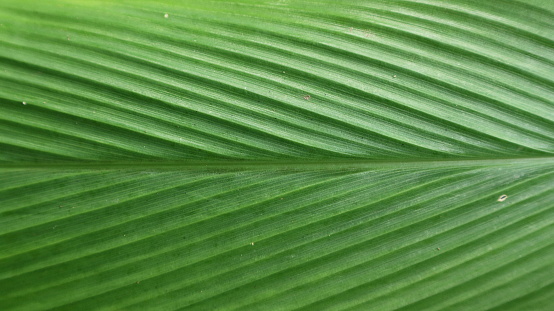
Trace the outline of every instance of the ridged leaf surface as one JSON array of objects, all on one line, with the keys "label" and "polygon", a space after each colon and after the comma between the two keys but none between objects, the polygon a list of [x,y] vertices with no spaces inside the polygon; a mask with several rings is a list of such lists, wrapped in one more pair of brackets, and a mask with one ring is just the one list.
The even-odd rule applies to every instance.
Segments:
[{"label": "ridged leaf surface", "polygon": [[554,293],[554,9],[551,1],[406,0],[302,1],[285,0],[197,1],[0,0],[0,310],[552,310]]}]

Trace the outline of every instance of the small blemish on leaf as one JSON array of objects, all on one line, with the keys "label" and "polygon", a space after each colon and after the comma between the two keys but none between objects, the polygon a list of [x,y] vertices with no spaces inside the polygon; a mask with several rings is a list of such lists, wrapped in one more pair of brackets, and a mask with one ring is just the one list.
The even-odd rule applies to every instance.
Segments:
[{"label": "small blemish on leaf", "polygon": [[23,105],[27,105],[27,103],[26,102],[22,102]]},{"label": "small blemish on leaf", "polygon": [[498,199],[498,200],[496,201],[501,202],[505,201],[508,197],[508,196],[504,194],[505,195],[501,195]]},{"label": "small blemish on leaf", "polygon": [[167,14],[166,12],[164,15],[164,18],[168,18],[169,16],[168,12]]},{"label": "small blemish on leaf", "polygon": [[311,98],[311,96],[310,95],[306,95],[302,97],[306,100],[310,100]]}]

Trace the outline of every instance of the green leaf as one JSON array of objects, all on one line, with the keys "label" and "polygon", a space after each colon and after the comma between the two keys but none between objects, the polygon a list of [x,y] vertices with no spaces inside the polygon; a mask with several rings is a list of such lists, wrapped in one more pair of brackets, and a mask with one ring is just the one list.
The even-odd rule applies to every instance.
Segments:
[{"label": "green leaf", "polygon": [[477,0],[317,1],[272,0],[202,1],[0,0],[0,297],[0,310],[298,310],[552,310],[554,287],[554,4],[544,0],[482,2]]}]

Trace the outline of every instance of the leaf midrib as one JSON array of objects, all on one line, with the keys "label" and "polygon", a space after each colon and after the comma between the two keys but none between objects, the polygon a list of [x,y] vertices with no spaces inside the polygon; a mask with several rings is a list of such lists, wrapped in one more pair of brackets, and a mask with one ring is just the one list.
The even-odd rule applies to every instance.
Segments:
[{"label": "leaf midrib", "polygon": [[173,160],[147,161],[111,161],[65,162],[32,162],[0,163],[0,170],[19,170],[23,169],[36,170],[164,170],[187,171],[232,171],[255,170],[345,170],[425,168],[505,166],[518,165],[554,165],[554,156],[547,157],[526,157],[482,158],[463,159],[459,158],[437,159],[395,159],[389,160],[367,159],[301,159],[279,160]]}]

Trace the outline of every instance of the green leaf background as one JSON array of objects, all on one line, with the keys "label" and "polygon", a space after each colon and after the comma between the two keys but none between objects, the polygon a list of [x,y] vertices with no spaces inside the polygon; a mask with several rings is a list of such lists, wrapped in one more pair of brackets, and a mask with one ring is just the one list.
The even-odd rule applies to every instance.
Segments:
[{"label": "green leaf background", "polygon": [[547,0],[510,1],[436,0],[296,1],[292,0],[170,1],[0,0],[0,310],[553,310],[554,301],[554,2]]}]

